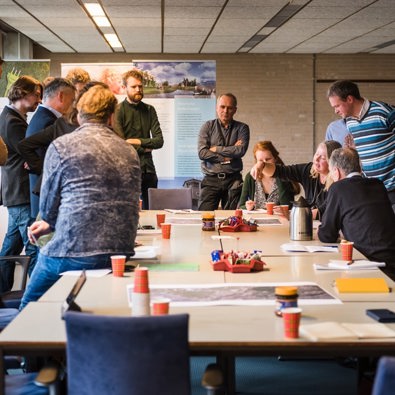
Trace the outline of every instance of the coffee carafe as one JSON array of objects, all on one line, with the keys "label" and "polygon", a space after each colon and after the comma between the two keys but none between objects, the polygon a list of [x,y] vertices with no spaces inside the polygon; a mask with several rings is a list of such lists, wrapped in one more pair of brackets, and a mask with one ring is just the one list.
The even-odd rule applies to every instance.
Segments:
[{"label": "coffee carafe", "polygon": [[313,227],[312,210],[307,202],[304,197],[299,197],[299,199],[293,202],[293,206],[290,215],[290,239],[300,241],[308,240],[312,240],[312,231]]}]

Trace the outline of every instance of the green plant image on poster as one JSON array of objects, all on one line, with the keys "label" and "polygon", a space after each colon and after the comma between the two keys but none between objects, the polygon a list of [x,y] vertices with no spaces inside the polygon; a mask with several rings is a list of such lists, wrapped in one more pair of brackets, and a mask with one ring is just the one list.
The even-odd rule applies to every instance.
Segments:
[{"label": "green plant image on poster", "polygon": [[50,70],[50,64],[49,60],[10,60],[4,59],[3,68],[3,72],[2,77],[0,80],[0,97],[6,97],[11,86],[20,76],[24,75],[28,75],[33,77],[40,81],[42,81],[49,76]]}]

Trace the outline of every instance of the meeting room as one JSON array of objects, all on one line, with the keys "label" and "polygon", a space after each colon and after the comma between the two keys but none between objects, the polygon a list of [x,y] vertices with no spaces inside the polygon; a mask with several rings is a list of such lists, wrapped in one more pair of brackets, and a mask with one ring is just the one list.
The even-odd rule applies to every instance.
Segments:
[{"label": "meeting room", "polygon": [[168,0],[20,1],[0,5],[0,338],[0,394],[117,395],[285,395],[388,395],[395,384],[395,3],[384,0],[295,0],[204,0],[197,2]]}]

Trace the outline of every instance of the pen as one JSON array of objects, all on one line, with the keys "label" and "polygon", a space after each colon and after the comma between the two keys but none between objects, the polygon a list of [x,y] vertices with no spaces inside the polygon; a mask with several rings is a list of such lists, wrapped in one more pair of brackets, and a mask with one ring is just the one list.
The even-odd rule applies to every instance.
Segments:
[{"label": "pen", "polygon": [[37,239],[32,232],[29,226],[28,228],[27,226],[28,236],[30,236],[33,241],[32,245],[33,244],[35,245],[38,246],[38,242]]}]

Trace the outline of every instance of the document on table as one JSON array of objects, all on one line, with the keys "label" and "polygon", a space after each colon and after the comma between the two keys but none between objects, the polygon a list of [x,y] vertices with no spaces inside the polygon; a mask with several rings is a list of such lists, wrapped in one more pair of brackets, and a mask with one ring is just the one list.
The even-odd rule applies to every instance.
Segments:
[{"label": "document on table", "polygon": [[[87,277],[93,278],[97,278],[106,276],[107,274],[111,273],[111,269],[94,269],[90,270],[86,270],[85,272]],[[71,270],[64,272],[60,273],[60,275],[67,276],[80,276],[82,271],[83,270]]]},{"label": "document on table", "polygon": [[135,247],[135,256],[129,258],[132,260],[139,259],[153,259],[157,257],[157,253],[158,247],[156,246],[142,246],[138,247]]},{"label": "document on table", "polygon": [[331,260],[326,264],[313,263],[313,267],[317,270],[343,270],[347,271],[360,270],[374,270],[380,267],[384,267],[386,262],[377,262],[365,260],[358,260],[351,263],[349,261],[339,260]]},{"label": "document on table", "polygon": [[253,220],[259,225],[281,225],[281,221],[277,218],[250,218]]},{"label": "document on table", "polygon": [[190,209],[164,209],[164,211],[174,214],[200,214],[203,212]]},{"label": "document on table", "polygon": [[137,231],[137,235],[151,235],[160,234],[162,233],[161,229],[138,229]]},{"label": "document on table", "polygon": [[166,220],[168,221],[165,221],[174,225],[200,225],[200,227],[202,223],[202,219],[199,217],[187,217],[184,216],[180,217],[172,217]]},{"label": "document on table", "polygon": [[262,214],[267,213],[267,210],[266,209],[262,209],[250,210],[243,209],[243,214]]},{"label": "document on table", "polygon": [[395,338],[395,331],[381,323],[349,323],[327,322],[307,325],[301,325],[300,330],[301,335],[315,341],[347,340],[368,339],[391,338]]},{"label": "document on table", "polygon": [[281,247],[284,251],[289,252],[329,252],[333,253],[338,252],[338,246],[336,245],[305,245],[289,243],[286,243],[281,245]]}]

